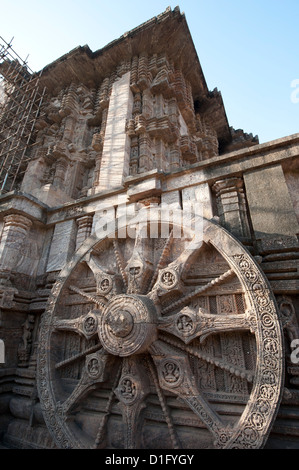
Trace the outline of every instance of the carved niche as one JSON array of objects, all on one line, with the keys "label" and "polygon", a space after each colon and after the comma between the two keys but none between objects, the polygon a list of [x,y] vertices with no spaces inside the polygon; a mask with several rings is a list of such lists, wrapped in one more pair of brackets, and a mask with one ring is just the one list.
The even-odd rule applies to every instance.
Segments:
[{"label": "carved niche", "polygon": [[203,116],[200,109],[195,111],[193,100],[191,84],[185,79],[183,71],[177,68],[169,59],[165,53],[151,55],[143,54],[133,57],[131,67],[131,80],[130,87],[133,94],[133,110],[132,115],[127,124],[127,133],[131,140],[130,169],[131,175],[148,171],[155,168],[161,171],[168,171],[219,155],[217,134],[207,117]]}]

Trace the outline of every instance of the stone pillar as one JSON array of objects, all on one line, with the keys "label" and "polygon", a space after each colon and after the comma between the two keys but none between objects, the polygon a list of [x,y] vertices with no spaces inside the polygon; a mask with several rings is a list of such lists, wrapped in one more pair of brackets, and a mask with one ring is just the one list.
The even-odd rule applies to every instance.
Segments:
[{"label": "stone pillar", "polygon": [[234,177],[216,181],[212,188],[216,195],[218,211],[220,222],[224,227],[237,237],[246,238],[250,238],[250,232],[247,213],[243,179],[238,177]]},{"label": "stone pillar", "polygon": [[21,255],[21,251],[25,240],[32,224],[31,220],[24,216],[19,214],[11,214],[4,217],[4,225],[3,227],[0,245],[0,276],[2,280],[9,279],[10,273],[16,268]]},{"label": "stone pillar", "polygon": [[152,161],[150,151],[150,139],[147,134],[144,133],[139,136],[139,173],[142,173],[148,171],[152,169]]},{"label": "stone pillar", "polygon": [[52,272],[61,270],[65,264],[70,258],[74,252],[75,248],[76,233],[77,229],[75,220],[68,220],[68,221],[57,223],[55,227],[51,245],[50,250],[47,266],[47,272]]},{"label": "stone pillar", "polygon": [[100,132],[96,134],[94,134],[92,142],[92,147],[96,154],[96,158],[92,188],[89,189],[87,194],[92,195],[96,193],[98,189],[100,182],[100,176],[102,157],[104,141],[108,113],[108,109],[104,108],[102,111],[102,119],[101,123]]},{"label": "stone pillar", "polygon": [[127,72],[113,84],[109,107],[101,162],[99,186],[96,189],[96,191],[106,190],[121,186],[125,177],[129,175],[130,153],[130,139],[126,132],[126,126],[127,120],[132,116],[133,102],[133,95],[130,89],[130,72]]},{"label": "stone pillar", "polygon": [[93,216],[91,215],[89,216],[85,216],[81,217],[76,220],[78,228],[77,232],[76,243],[76,250],[80,247],[85,240],[91,233],[92,226],[93,220]]}]

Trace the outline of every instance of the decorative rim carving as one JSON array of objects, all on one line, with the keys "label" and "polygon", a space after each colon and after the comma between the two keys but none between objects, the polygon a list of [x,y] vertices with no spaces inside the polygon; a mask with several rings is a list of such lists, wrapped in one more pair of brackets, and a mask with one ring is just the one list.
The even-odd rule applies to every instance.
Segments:
[{"label": "decorative rim carving", "polygon": [[[209,284],[215,285],[234,272],[243,288],[249,310],[242,320],[242,328],[255,333],[257,358],[254,372],[250,375],[247,371],[240,371],[237,366],[228,367],[220,360],[212,359],[202,353],[196,353],[193,347],[184,343],[184,335],[192,334],[182,327],[184,311],[175,317],[177,334],[182,334],[181,338],[168,339],[166,344],[157,332],[168,331],[168,327],[161,323],[161,310],[154,314],[153,303],[157,306],[158,293],[161,286],[161,276],[157,276],[157,281],[145,301],[139,294],[120,294],[103,307],[102,314],[96,317],[102,327],[99,337],[103,342],[106,356],[110,353],[121,356],[120,351],[107,339],[108,335],[106,320],[111,308],[120,300],[121,308],[132,316],[132,326],[124,328],[119,336],[124,347],[124,340],[134,333],[136,350],[131,345],[125,354],[131,360],[135,359],[135,352],[149,353],[151,357],[149,366],[162,408],[166,414],[167,410],[163,397],[163,390],[170,390],[183,400],[204,422],[215,438],[216,448],[243,448],[253,449],[263,447],[266,441],[279,406],[283,385],[284,360],[283,353],[283,339],[275,300],[264,274],[247,250],[230,234],[216,223],[203,219],[203,242],[214,246],[230,266],[230,273],[221,276]],[[67,424],[65,408],[57,399],[50,360],[51,342],[56,320],[56,306],[73,270],[84,260],[84,256],[92,251],[93,247],[104,242],[92,235],[61,272],[53,288],[41,322],[37,374],[38,390],[46,425],[60,448],[77,448],[86,447],[86,443],[80,440]],[[203,397],[199,394],[186,354],[195,354],[202,359],[238,376],[244,376],[252,382],[252,390],[237,427],[225,427],[217,415],[212,411]],[[138,420],[144,394],[138,391],[143,382],[129,374],[123,374],[121,380],[130,380],[132,385],[130,394],[123,397],[123,417],[127,433],[126,442],[136,447],[136,441],[133,433]],[[200,328],[194,329],[194,317],[188,315],[191,322],[186,322],[185,326],[192,329],[193,334],[198,337],[223,330],[223,326],[206,327],[203,334]],[[85,378],[84,391],[98,384],[99,369],[91,362],[93,358],[91,355],[88,359],[95,376],[90,375],[89,381]],[[193,298],[195,294],[181,294],[180,298],[172,302],[170,306],[174,311],[185,301]],[[116,381],[115,394],[120,396],[122,388],[117,377]],[[175,442],[173,425],[169,416],[168,424],[172,438]],[[200,248],[200,243],[195,250],[189,250],[188,262]],[[108,363],[103,359],[101,366],[105,369]],[[142,323],[135,320],[144,314]],[[202,320],[210,317],[202,315]],[[138,332],[143,329],[143,335]],[[149,338],[154,333],[154,339]],[[97,444],[102,439],[97,438]],[[206,289],[211,287],[207,284]]]}]

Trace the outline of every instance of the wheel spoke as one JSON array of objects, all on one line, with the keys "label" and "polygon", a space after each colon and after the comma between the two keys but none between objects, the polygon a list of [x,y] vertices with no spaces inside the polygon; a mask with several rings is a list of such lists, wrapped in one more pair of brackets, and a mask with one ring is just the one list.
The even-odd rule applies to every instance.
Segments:
[{"label": "wheel spoke", "polygon": [[217,443],[221,442],[225,435],[227,439],[231,434],[231,429],[225,425],[220,418],[201,394],[196,384],[192,373],[187,355],[158,340],[151,346],[151,355],[156,365],[158,372],[159,381],[161,388],[176,395],[185,402],[200,419],[212,433]]},{"label": "wheel spoke", "polygon": [[54,318],[53,325],[56,330],[62,330],[76,333],[80,335],[85,337],[87,340],[91,338],[97,334],[98,326],[98,319],[101,312],[98,310],[91,310],[88,314],[72,319],[64,319]]},{"label": "wheel spoke", "polygon": [[127,275],[125,271],[125,265],[122,254],[121,253],[118,242],[116,239],[114,242],[113,240],[113,245],[114,253],[118,267],[122,277],[123,281],[124,284],[127,289],[128,286],[128,280]]},{"label": "wheel spoke", "polygon": [[254,325],[254,320],[250,312],[243,314],[217,315],[206,313],[200,308],[197,313],[194,309],[185,306],[181,311],[171,316],[163,317],[159,318],[158,328],[174,335],[178,337],[187,344],[199,336],[201,343],[211,334],[234,331],[247,330],[253,331]]},{"label": "wheel spoke", "polygon": [[120,276],[113,272],[107,272],[102,268],[94,257],[91,255],[86,258],[86,262],[89,267],[92,271],[94,275],[96,282],[96,288],[97,294],[103,297],[107,301],[117,293],[121,292],[121,287],[122,282]]},{"label": "wheel spoke", "polygon": [[124,432],[124,447],[127,449],[135,449],[140,447],[140,427],[142,423],[141,411],[146,407],[144,401],[149,392],[149,384],[148,379],[138,359],[133,357],[124,359],[122,374],[117,388],[115,393],[120,402],[122,412]]},{"label": "wheel spoke", "polygon": [[162,311],[162,314],[165,314],[178,308],[180,308],[184,306],[192,300],[198,296],[202,294],[208,290],[223,282],[234,275],[235,274],[233,270],[229,268],[229,270],[225,272],[225,273],[208,283],[176,301],[172,303]]},{"label": "wheel spoke", "polygon": [[149,287],[149,292],[150,292],[154,285],[157,279],[160,269],[162,269],[165,264],[165,262],[169,255],[169,251],[172,243],[174,239],[173,236],[173,230],[172,230],[165,244],[161,254],[160,258],[153,276]]},{"label": "wheel spoke", "polygon": [[88,293],[87,293],[81,289],[80,289],[77,287],[72,285],[68,287],[70,288],[68,289],[78,294],[96,304],[99,310],[100,308],[101,312],[105,307],[105,303],[100,299]]},{"label": "wheel spoke", "polygon": [[125,270],[127,281],[127,293],[130,294],[145,294],[148,290],[148,286],[152,277],[153,273],[153,266],[151,260],[147,259],[144,255],[146,251],[146,245],[148,242],[147,238],[144,237],[143,231],[146,227],[142,224],[139,224],[138,229],[136,231],[136,235],[134,247],[132,254],[126,265]]},{"label": "wheel spoke", "polygon": [[82,375],[80,380],[71,394],[66,401],[62,405],[64,413],[67,414],[73,409],[77,402],[81,401],[85,397],[100,384],[107,380],[109,371],[113,358],[105,353],[102,349],[101,351],[88,355],[86,358],[85,364]]},{"label": "wheel spoke", "polygon": [[201,241],[196,242],[194,238],[176,259],[167,266],[168,267],[162,268],[164,260],[169,249],[169,245],[172,240],[173,235],[171,233],[167,241],[163,251],[158,265],[154,275],[156,282],[151,284],[151,289],[148,295],[150,298],[161,297],[175,291],[182,292],[183,290],[181,283],[181,278],[192,262],[195,255],[196,254],[196,257],[205,244]]},{"label": "wheel spoke", "polygon": [[246,380],[249,382],[253,382],[254,376],[254,371],[248,370],[229,363],[225,361],[220,359],[216,359],[209,355],[204,353],[193,347],[185,345],[176,340],[164,337],[161,337],[161,340],[179,349],[200,359],[221,369],[231,373],[231,374]]},{"label": "wheel spoke", "polygon": [[120,366],[116,375],[115,378],[112,388],[106,407],[104,411],[104,415],[102,418],[97,434],[93,448],[95,449],[104,448],[106,443],[106,439],[105,439],[107,435],[106,428],[108,421],[109,416],[111,412],[113,402],[115,398],[115,390],[117,386],[120,377],[121,371],[121,366]]},{"label": "wheel spoke", "polygon": [[89,354],[91,354],[101,349],[102,348],[102,344],[98,344],[94,346],[81,353],[75,355],[56,364],[55,367],[57,370],[67,366],[75,362],[84,358]]},{"label": "wheel spoke", "polygon": [[169,429],[170,436],[172,443],[174,449],[180,449],[181,447],[174,427],[169,408],[168,407],[162,390],[159,384],[158,376],[154,367],[150,360],[148,360],[148,364],[153,380],[160,403],[163,412],[165,417],[165,419]]}]

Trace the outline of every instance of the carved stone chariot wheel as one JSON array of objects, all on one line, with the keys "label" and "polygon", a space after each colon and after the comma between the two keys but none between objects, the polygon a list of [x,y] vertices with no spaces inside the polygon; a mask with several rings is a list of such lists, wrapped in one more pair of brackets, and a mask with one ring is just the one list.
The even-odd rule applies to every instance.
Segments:
[{"label": "carved stone chariot wheel", "polygon": [[191,233],[177,239],[172,226],[167,237],[161,236],[162,228],[157,219],[160,237],[145,236],[146,224],[132,237],[103,238],[89,237],[60,274],[54,286],[41,322],[37,380],[40,400],[46,424],[59,448],[145,448],[149,449],[174,448],[261,448],[265,444],[281,398],[283,371],[282,335],[274,298],[265,277],[253,258],[236,239],[216,223],[203,219],[203,237],[197,242]]}]

